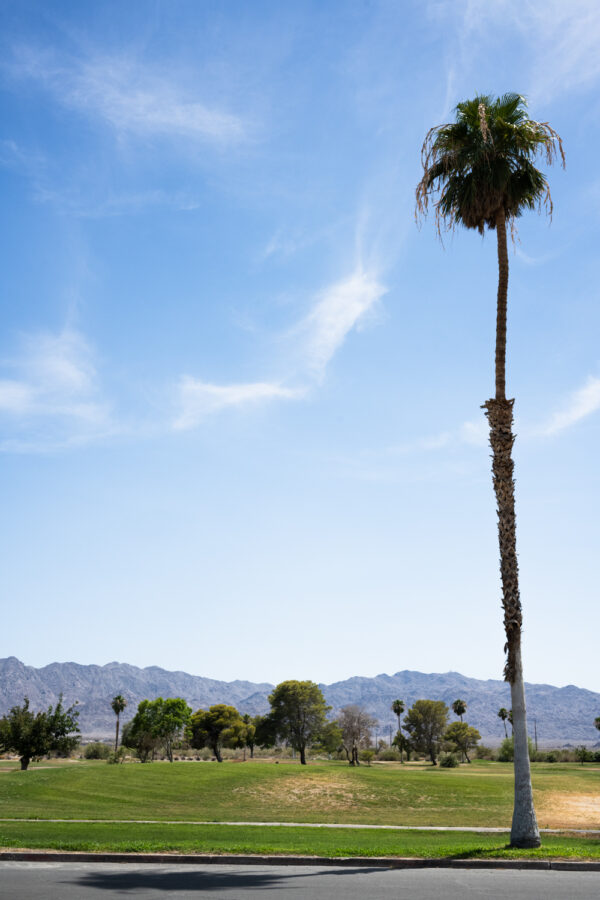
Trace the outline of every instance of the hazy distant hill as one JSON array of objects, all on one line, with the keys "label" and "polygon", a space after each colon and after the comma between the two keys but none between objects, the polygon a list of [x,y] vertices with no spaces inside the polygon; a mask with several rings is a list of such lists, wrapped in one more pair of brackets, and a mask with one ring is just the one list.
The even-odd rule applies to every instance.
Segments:
[{"label": "hazy distant hill", "polygon": [[[54,663],[39,669],[27,666],[14,657],[0,660],[0,716],[28,695],[33,709],[41,709],[55,703],[61,691],[67,704],[79,700],[81,731],[85,737],[109,737],[113,734],[115,718],[109,703],[115,694],[122,693],[128,701],[124,722],[133,715],[139,702],[146,698],[183,696],[194,710],[222,702],[234,705],[242,712],[261,713],[268,711],[268,696],[274,685],[242,681],[224,682],[180,672],[170,672],[158,667],[141,668],[115,662],[103,666],[68,663]],[[496,716],[500,706],[510,707],[509,686],[500,680],[478,680],[456,673],[432,674],[404,671],[391,676],[384,674],[372,678],[355,677],[328,685],[320,685],[335,714],[342,706],[352,703],[361,704],[380,721],[380,734],[387,737],[390,724],[395,730],[396,720],[389,708],[395,698],[403,699],[409,707],[418,698],[441,699],[449,705],[460,696],[468,705],[466,720],[480,730],[485,742],[498,743],[504,735],[502,723]],[[595,717],[600,715],[600,694],[573,686],[559,688],[549,685],[527,684],[529,729],[533,736],[533,719],[537,721],[539,744],[598,743],[599,735],[593,724]]]}]

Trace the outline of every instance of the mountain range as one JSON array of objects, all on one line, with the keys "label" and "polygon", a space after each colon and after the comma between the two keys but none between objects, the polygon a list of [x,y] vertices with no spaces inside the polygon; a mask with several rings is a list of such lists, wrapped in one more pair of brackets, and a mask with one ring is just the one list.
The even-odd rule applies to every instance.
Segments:
[{"label": "mountain range", "polygon": [[[128,703],[122,722],[132,717],[140,700],[182,696],[194,710],[218,703],[232,704],[243,713],[262,714],[269,710],[268,696],[275,685],[238,680],[226,682],[180,672],[171,672],[155,666],[145,668],[114,662],[103,665],[83,665],[71,662],[50,664],[41,668],[28,667],[14,656],[0,660],[0,716],[29,697],[32,710],[44,709],[56,703],[61,692],[66,705],[79,702],[81,732],[84,739],[109,738],[114,732],[115,718],[110,705],[111,699],[120,692]],[[390,708],[393,699],[403,699],[407,708],[418,699],[442,700],[450,706],[458,697],[467,703],[466,720],[480,731],[484,743],[498,745],[504,736],[503,724],[496,714],[500,707],[510,708],[510,687],[502,680],[479,680],[456,673],[428,674],[412,671],[402,671],[393,675],[381,674],[374,677],[354,677],[331,684],[319,684],[334,715],[347,704],[360,704],[379,721],[379,735],[388,738],[390,727],[395,733],[397,721]],[[600,743],[594,720],[600,713],[600,694],[571,685],[561,688],[543,684],[526,684],[529,730],[532,738],[536,730],[540,747]]]}]

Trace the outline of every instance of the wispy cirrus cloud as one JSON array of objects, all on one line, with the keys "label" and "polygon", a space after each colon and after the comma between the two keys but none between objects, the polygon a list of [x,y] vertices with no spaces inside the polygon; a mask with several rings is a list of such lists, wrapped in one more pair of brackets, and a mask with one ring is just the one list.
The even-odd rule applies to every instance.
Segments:
[{"label": "wispy cirrus cloud", "polygon": [[183,376],[180,380],[177,391],[178,395],[179,413],[173,424],[174,430],[187,430],[198,425],[209,415],[227,408],[240,408],[255,405],[276,399],[298,399],[305,392],[301,389],[292,389],[273,382],[252,382],[223,385],[211,384],[189,376]]},{"label": "wispy cirrus cloud", "polygon": [[585,384],[572,393],[564,407],[553,414],[545,425],[540,429],[539,433],[545,435],[555,435],[571,427],[600,409],[600,378],[592,376],[588,378]]},{"label": "wispy cirrus cloud", "polygon": [[335,354],[339,350],[351,331],[362,326],[368,314],[388,289],[380,282],[377,274],[358,264],[350,275],[334,283],[318,293],[308,314],[299,325],[297,329],[308,372],[313,376],[322,377],[325,369]]},{"label": "wispy cirrus cloud", "polygon": [[595,0],[521,0],[467,0],[459,5],[448,0],[431,0],[428,4],[429,15],[437,22],[443,21],[455,40],[448,39],[449,48],[446,81],[446,95],[443,116],[447,116],[463,92],[472,92],[474,76],[481,85],[481,78],[497,78],[497,68],[486,50],[488,35],[494,31],[499,48],[505,44],[507,53],[517,53],[522,64],[521,87],[533,105],[547,104],[556,98],[596,86],[600,78],[600,7]]},{"label": "wispy cirrus cloud", "polygon": [[296,400],[307,395],[317,382],[322,380],[327,366],[353,329],[360,327],[369,312],[386,291],[374,272],[357,265],[350,275],[317,292],[312,299],[308,313],[290,331],[286,337],[294,345],[291,355],[295,360],[294,380],[299,385],[295,387],[285,387],[285,382],[290,380],[290,372],[279,381],[257,381],[241,383],[217,384],[186,375],[181,377],[175,388],[175,403],[177,411],[173,424],[174,430],[187,430],[197,426],[208,416],[226,409],[252,407],[274,400]]},{"label": "wispy cirrus cloud", "polygon": [[14,77],[36,81],[52,94],[56,101],[83,114],[104,120],[119,135],[174,138],[223,144],[237,143],[248,136],[248,124],[239,116],[201,98],[201,91],[191,91],[181,85],[172,77],[127,56],[100,56],[93,58],[59,60],[51,53],[29,46],[18,48],[13,61],[5,65]]},{"label": "wispy cirrus cloud", "polygon": [[110,433],[113,429],[109,407],[102,396],[93,351],[81,334],[71,329],[66,329],[58,334],[43,333],[23,338],[19,354],[3,363],[3,375],[0,379],[0,420],[11,425],[11,437],[0,444],[5,449],[12,449],[18,446],[36,450],[82,442]]}]

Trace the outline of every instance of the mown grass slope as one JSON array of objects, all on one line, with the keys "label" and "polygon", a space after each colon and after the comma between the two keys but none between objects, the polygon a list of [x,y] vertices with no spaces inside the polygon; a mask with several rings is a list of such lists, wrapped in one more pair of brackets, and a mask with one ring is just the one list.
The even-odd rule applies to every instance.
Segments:
[{"label": "mown grass slope", "polygon": [[[240,821],[460,826],[510,826],[513,797],[512,766],[480,761],[453,771],[422,765],[383,764],[355,769],[338,762],[318,762],[303,768],[294,763],[251,762],[223,764],[194,762],[111,765],[101,762],[66,762],[34,766],[27,772],[20,772],[15,765],[0,763],[0,818],[123,819],[224,822]],[[533,764],[533,783],[541,827],[600,828],[600,766]]]}]

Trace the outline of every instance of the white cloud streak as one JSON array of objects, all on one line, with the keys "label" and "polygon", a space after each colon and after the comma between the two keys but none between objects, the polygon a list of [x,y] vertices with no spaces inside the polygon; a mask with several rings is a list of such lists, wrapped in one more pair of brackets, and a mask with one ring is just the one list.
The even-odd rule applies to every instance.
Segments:
[{"label": "white cloud streak", "polygon": [[[8,421],[19,431],[29,433],[33,427],[37,434],[35,450],[54,444],[63,445],[73,441],[78,442],[111,432],[112,428],[108,406],[101,396],[92,350],[81,334],[68,328],[59,334],[39,334],[25,339],[19,357],[5,362],[4,369],[11,376],[0,379],[0,420]],[[41,421],[46,427],[38,427]]]},{"label": "white cloud streak", "polygon": [[456,90],[472,90],[473,77],[480,78],[488,65],[487,42],[491,33],[495,33],[500,47],[505,40],[518,53],[527,74],[521,82],[529,100],[534,106],[547,105],[556,97],[595,87],[600,79],[600,6],[596,0],[522,0],[466,0],[460,4],[429,0],[428,9],[432,18],[454,32],[454,45],[448,57],[446,109],[444,115],[448,115],[457,98]]},{"label": "white cloud streak", "polygon": [[296,354],[299,359],[299,375],[304,384],[291,389],[276,381],[261,381],[218,385],[186,375],[181,378],[175,391],[175,401],[178,411],[172,426],[176,430],[188,430],[197,426],[210,415],[225,409],[252,407],[273,400],[294,400],[306,395],[315,381],[323,378],[327,366],[350,332],[361,325],[367,314],[386,291],[373,273],[358,265],[349,276],[331,285],[317,294],[307,315],[287,334],[295,343]]},{"label": "white cloud streak", "polygon": [[367,314],[387,290],[378,280],[375,274],[364,269],[359,265],[349,277],[333,284],[318,295],[312,309],[298,328],[305,335],[304,350],[309,371],[320,378],[328,364],[353,329],[361,326]]},{"label": "white cloud streak", "polygon": [[555,435],[571,427],[600,409],[600,377],[589,377],[586,383],[572,394],[564,408],[554,413],[545,427],[541,429],[541,434],[548,435]]},{"label": "white cloud streak", "polygon": [[305,392],[301,389],[290,389],[273,382],[255,382],[225,385],[207,383],[189,376],[183,376],[178,386],[178,402],[180,410],[173,426],[175,430],[188,430],[200,424],[207,416],[227,408],[239,408],[256,405],[275,399],[297,399]]},{"label": "white cloud streak", "polygon": [[120,135],[175,138],[224,144],[236,143],[246,137],[247,126],[240,117],[205,102],[185,90],[173,80],[131,59],[123,57],[105,57],[59,64],[52,56],[30,47],[21,47],[18,52],[18,60],[9,67],[13,76],[35,80],[51,92],[57,101],[84,114],[99,118],[109,125]]}]

